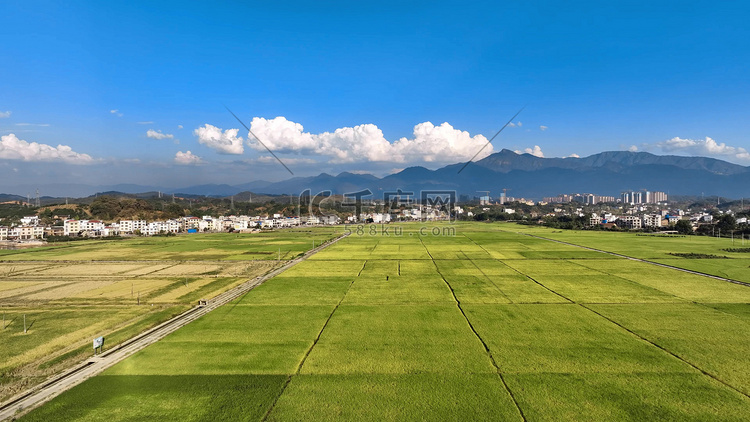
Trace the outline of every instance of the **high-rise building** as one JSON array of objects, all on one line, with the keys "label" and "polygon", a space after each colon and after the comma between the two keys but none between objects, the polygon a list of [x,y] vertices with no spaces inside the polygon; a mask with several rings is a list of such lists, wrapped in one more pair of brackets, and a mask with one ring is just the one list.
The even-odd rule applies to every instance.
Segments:
[{"label": "high-rise building", "polygon": [[639,191],[627,191],[621,193],[621,202],[629,204],[651,204],[663,202],[667,202],[667,194],[663,192]]}]

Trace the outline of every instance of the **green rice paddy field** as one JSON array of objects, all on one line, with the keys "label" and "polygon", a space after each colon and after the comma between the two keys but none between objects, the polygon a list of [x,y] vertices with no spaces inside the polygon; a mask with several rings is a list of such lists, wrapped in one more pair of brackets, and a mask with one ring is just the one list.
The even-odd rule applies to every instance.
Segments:
[{"label": "green rice paddy field", "polygon": [[[27,414],[22,420],[176,420],[599,420],[750,421],[750,287],[743,286],[520,234],[544,235],[656,260],[668,260],[675,265],[693,260],[668,258],[667,252],[720,253],[727,244],[696,238],[615,237],[605,233],[559,233],[505,224],[458,224],[454,236],[420,235],[418,225],[404,225],[402,235],[354,234],[269,281],[234,302],[211,313]],[[748,269],[737,264],[728,274],[746,278]]]},{"label": "green rice paddy field", "polygon": [[106,337],[105,347],[111,347],[194,306],[201,299],[207,299],[273,269],[284,262],[339,234],[332,228],[312,228],[245,234],[200,234],[172,237],[155,237],[113,241],[80,241],[37,248],[16,250],[0,250],[0,368],[0,402],[89,356],[92,352],[91,339],[101,335]]}]

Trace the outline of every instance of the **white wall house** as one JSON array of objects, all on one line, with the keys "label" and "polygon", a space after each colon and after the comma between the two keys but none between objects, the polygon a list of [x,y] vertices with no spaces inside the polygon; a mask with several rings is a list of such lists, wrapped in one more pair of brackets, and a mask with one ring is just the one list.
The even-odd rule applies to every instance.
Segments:
[{"label": "white wall house", "polygon": [[64,235],[66,236],[77,235],[81,230],[81,221],[77,220],[65,220],[64,223]]},{"label": "white wall house", "polygon": [[37,216],[26,216],[20,219],[20,221],[21,225],[26,226],[35,226],[39,224],[39,217]]}]

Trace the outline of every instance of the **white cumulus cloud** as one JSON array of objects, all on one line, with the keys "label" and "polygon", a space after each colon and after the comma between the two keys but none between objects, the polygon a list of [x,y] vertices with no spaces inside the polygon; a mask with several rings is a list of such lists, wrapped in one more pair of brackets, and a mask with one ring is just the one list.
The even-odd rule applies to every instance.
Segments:
[{"label": "white cumulus cloud", "polygon": [[124,114],[120,113],[118,109],[112,109],[111,108],[110,113],[117,116],[118,117],[122,117],[123,115]]},{"label": "white cumulus cloud", "polygon": [[632,152],[636,152],[638,151],[638,147],[635,145],[631,145],[628,149],[628,151]]},{"label": "white cumulus cloud", "polygon": [[577,154],[573,153],[568,156],[563,158],[579,158],[581,157]]},{"label": "white cumulus cloud", "polygon": [[724,156],[731,157],[742,160],[750,160],[750,154],[744,147],[735,147],[720,143],[709,137],[697,140],[676,137],[656,144],[657,147],[666,152],[681,152],[700,155]]},{"label": "white cumulus cloud", "polygon": [[12,111],[6,111],[4,112],[0,112],[0,118],[9,118],[12,113],[10,112]]},{"label": "white cumulus cloud", "polygon": [[[286,153],[314,154],[330,157],[333,162],[359,162],[366,161],[389,162],[455,162],[472,158],[481,148],[485,147],[477,158],[481,159],[492,153],[492,145],[487,145],[487,139],[482,135],[472,136],[467,132],[456,129],[446,122],[437,126],[428,121],[414,126],[412,138],[402,138],[390,143],[384,136],[382,131],[375,124],[366,124],[336,129],[335,131],[316,134],[305,132],[302,125],[288,120],[284,117],[269,119],[256,117],[252,120],[251,131],[272,151]],[[250,135],[247,142],[251,148],[261,151],[266,149]]]},{"label": "white cumulus cloud", "polygon": [[548,126],[542,125],[539,126],[539,127],[541,131],[546,131],[548,128]]},{"label": "white cumulus cloud", "polygon": [[160,131],[156,131],[150,128],[147,132],[147,137],[150,138],[159,140],[168,139],[174,139],[174,135],[170,134],[163,133]]},{"label": "white cumulus cloud", "polygon": [[534,145],[534,147],[532,148],[526,148],[523,150],[515,150],[514,152],[518,154],[520,154],[527,153],[540,158],[544,158],[544,155],[541,149],[538,145]]},{"label": "white cumulus cloud", "polygon": [[90,155],[74,152],[70,146],[64,145],[59,145],[55,147],[45,144],[41,144],[34,142],[29,142],[17,138],[15,134],[11,133],[0,137],[0,159],[6,159],[28,161],[57,161],[72,164],[85,164],[92,163],[94,160]]},{"label": "white cumulus cloud", "polygon": [[222,129],[209,124],[194,130],[194,135],[198,137],[198,142],[223,154],[229,154],[238,155],[244,153],[243,138],[237,136],[239,129],[228,129],[222,132]]},{"label": "white cumulus cloud", "polygon": [[200,164],[203,162],[201,158],[195,155],[189,150],[185,152],[178,151],[174,158],[175,163],[182,165],[195,165]]}]

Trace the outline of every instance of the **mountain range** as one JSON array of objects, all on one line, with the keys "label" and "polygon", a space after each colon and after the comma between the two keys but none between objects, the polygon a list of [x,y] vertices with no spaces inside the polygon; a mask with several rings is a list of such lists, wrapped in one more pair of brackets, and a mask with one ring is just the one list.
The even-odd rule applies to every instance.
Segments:
[{"label": "mountain range", "polygon": [[[417,166],[381,178],[368,174],[341,173],[335,176],[324,173],[309,177],[296,177],[279,182],[255,181],[239,185],[215,184],[192,186],[175,189],[153,186],[127,185],[100,186],[78,185],[51,185],[38,187],[46,193],[58,192],[56,196],[87,196],[96,192],[115,191],[130,193],[157,191],[169,194],[205,195],[223,197],[250,191],[255,193],[296,195],[306,189],[316,192],[330,190],[337,194],[369,189],[380,197],[380,192],[397,190],[417,192],[428,189],[453,190],[469,196],[479,196],[478,191],[488,191],[496,198],[505,188],[508,196],[538,199],[563,193],[589,193],[614,196],[625,190],[641,190],[662,191],[675,195],[716,195],[733,198],[750,196],[750,168],[713,158],[658,155],[645,152],[614,151],[595,154],[587,157],[543,158],[504,149],[465,167],[463,162],[432,170]],[[37,187],[15,188],[8,193],[33,192]]]}]

